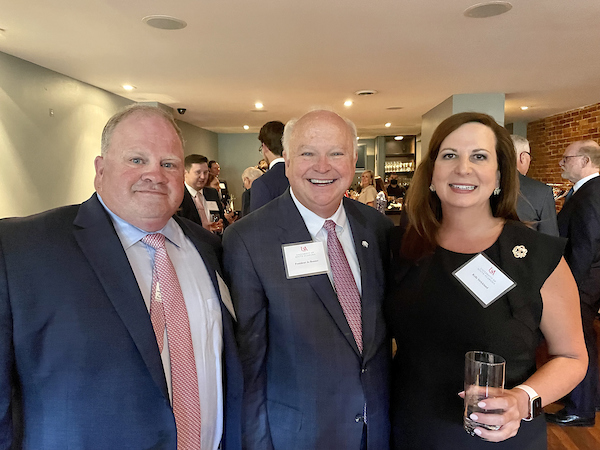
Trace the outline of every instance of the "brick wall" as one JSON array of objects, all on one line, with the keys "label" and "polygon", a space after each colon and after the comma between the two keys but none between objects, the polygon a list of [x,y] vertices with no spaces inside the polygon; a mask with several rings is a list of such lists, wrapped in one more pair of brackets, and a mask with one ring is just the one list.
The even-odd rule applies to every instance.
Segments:
[{"label": "brick wall", "polygon": [[527,127],[527,137],[530,143],[533,160],[529,169],[528,176],[546,183],[554,183],[569,186],[571,183],[561,178],[561,170],[558,164],[561,159],[565,149],[569,144],[577,140],[590,139],[600,142],[600,103],[591,105],[566,112],[529,123]]}]

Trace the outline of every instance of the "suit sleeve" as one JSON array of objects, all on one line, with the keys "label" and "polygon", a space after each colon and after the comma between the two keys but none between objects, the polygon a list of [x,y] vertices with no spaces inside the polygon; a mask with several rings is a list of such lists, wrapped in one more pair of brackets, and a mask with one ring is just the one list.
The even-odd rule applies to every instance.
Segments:
[{"label": "suit sleeve", "polygon": [[225,273],[228,280],[237,317],[236,337],[244,378],[244,396],[242,404],[242,435],[243,448],[247,450],[269,450],[273,448],[269,427],[266,401],[266,359],[268,344],[267,298],[258,275],[254,267],[251,255],[243,239],[235,227],[227,229],[223,240]]},{"label": "suit sleeve", "polygon": [[263,206],[271,200],[269,191],[267,186],[259,176],[252,184],[252,190],[250,202],[250,213],[258,209]]},{"label": "suit sleeve", "polygon": [[559,233],[557,221],[556,208],[552,190],[549,186],[546,190],[542,204],[542,208],[540,214],[540,219],[538,227],[538,231],[549,235],[558,237]]},{"label": "suit sleeve", "polygon": [[567,260],[578,286],[580,295],[581,301],[592,306],[597,305],[600,299],[600,211],[592,206],[576,208],[573,212],[570,221],[572,229],[569,231],[568,256]]},{"label": "suit sleeve", "polygon": [[0,449],[10,449],[13,441],[12,406],[12,395],[13,387],[12,382],[14,362],[14,358],[12,334],[12,319],[9,302],[7,277],[5,264],[2,247],[0,241],[0,365]]}]

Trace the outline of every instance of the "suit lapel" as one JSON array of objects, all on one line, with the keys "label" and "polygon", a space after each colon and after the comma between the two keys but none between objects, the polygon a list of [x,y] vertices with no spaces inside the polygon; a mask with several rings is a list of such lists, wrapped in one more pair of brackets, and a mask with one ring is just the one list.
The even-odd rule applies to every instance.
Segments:
[{"label": "suit lapel", "polygon": [[[280,234],[279,239],[281,244],[298,243],[312,240],[309,232],[298,210],[292,200],[289,188],[283,195],[274,201],[280,202],[280,208],[276,208],[279,214],[277,219],[280,230]],[[335,292],[329,278],[325,273],[321,275],[309,276],[305,278],[307,282],[313,289],[325,307],[335,323],[359,357],[360,354],[352,333]]]},{"label": "suit lapel", "polygon": [[98,278],[113,306],[130,334],[142,357],[153,379],[165,397],[169,398],[161,359],[148,312],[134,275],[124,250],[108,215],[95,194],[90,199],[82,204],[74,223],[75,227],[74,234],[76,240]]}]

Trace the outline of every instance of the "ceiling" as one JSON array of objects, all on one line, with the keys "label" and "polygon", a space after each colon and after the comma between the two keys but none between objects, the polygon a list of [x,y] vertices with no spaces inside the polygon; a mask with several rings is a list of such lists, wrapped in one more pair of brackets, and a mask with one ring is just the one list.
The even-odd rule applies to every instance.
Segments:
[{"label": "ceiling", "polygon": [[[212,131],[222,133],[243,133],[242,125],[248,125],[255,134],[267,120],[287,121],[314,107],[330,107],[356,122],[361,137],[397,134],[417,134],[420,130],[421,116],[453,94],[501,92],[506,94],[506,123],[533,120],[600,101],[600,0],[511,0],[513,7],[507,14],[484,19],[465,18],[463,11],[478,0],[85,0],[0,0],[0,47],[1,51],[136,101],[156,101],[188,111],[180,119]],[[141,18],[154,14],[170,15],[188,22],[185,29],[168,31],[151,28]],[[355,90],[376,89],[378,94],[359,98]],[[123,83],[138,87],[132,92],[123,91]],[[264,111],[253,111],[255,102],[264,103]],[[354,100],[352,107],[343,106],[345,100]]]}]

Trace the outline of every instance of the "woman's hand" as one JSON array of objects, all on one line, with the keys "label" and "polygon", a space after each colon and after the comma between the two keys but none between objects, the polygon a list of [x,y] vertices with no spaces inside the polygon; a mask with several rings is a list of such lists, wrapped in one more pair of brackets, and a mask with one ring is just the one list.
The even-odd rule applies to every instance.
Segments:
[{"label": "woman's hand", "polygon": [[[502,411],[502,413],[473,413],[470,417],[473,421],[487,425],[499,427],[499,430],[489,430],[482,427],[476,427],[474,432],[483,439],[492,442],[499,442],[510,438],[516,435],[519,429],[522,418],[527,416],[529,399],[527,393],[519,389],[505,390],[502,395],[481,400],[478,405],[481,409],[493,411],[493,410]],[[459,394],[464,399],[464,391]]]}]

